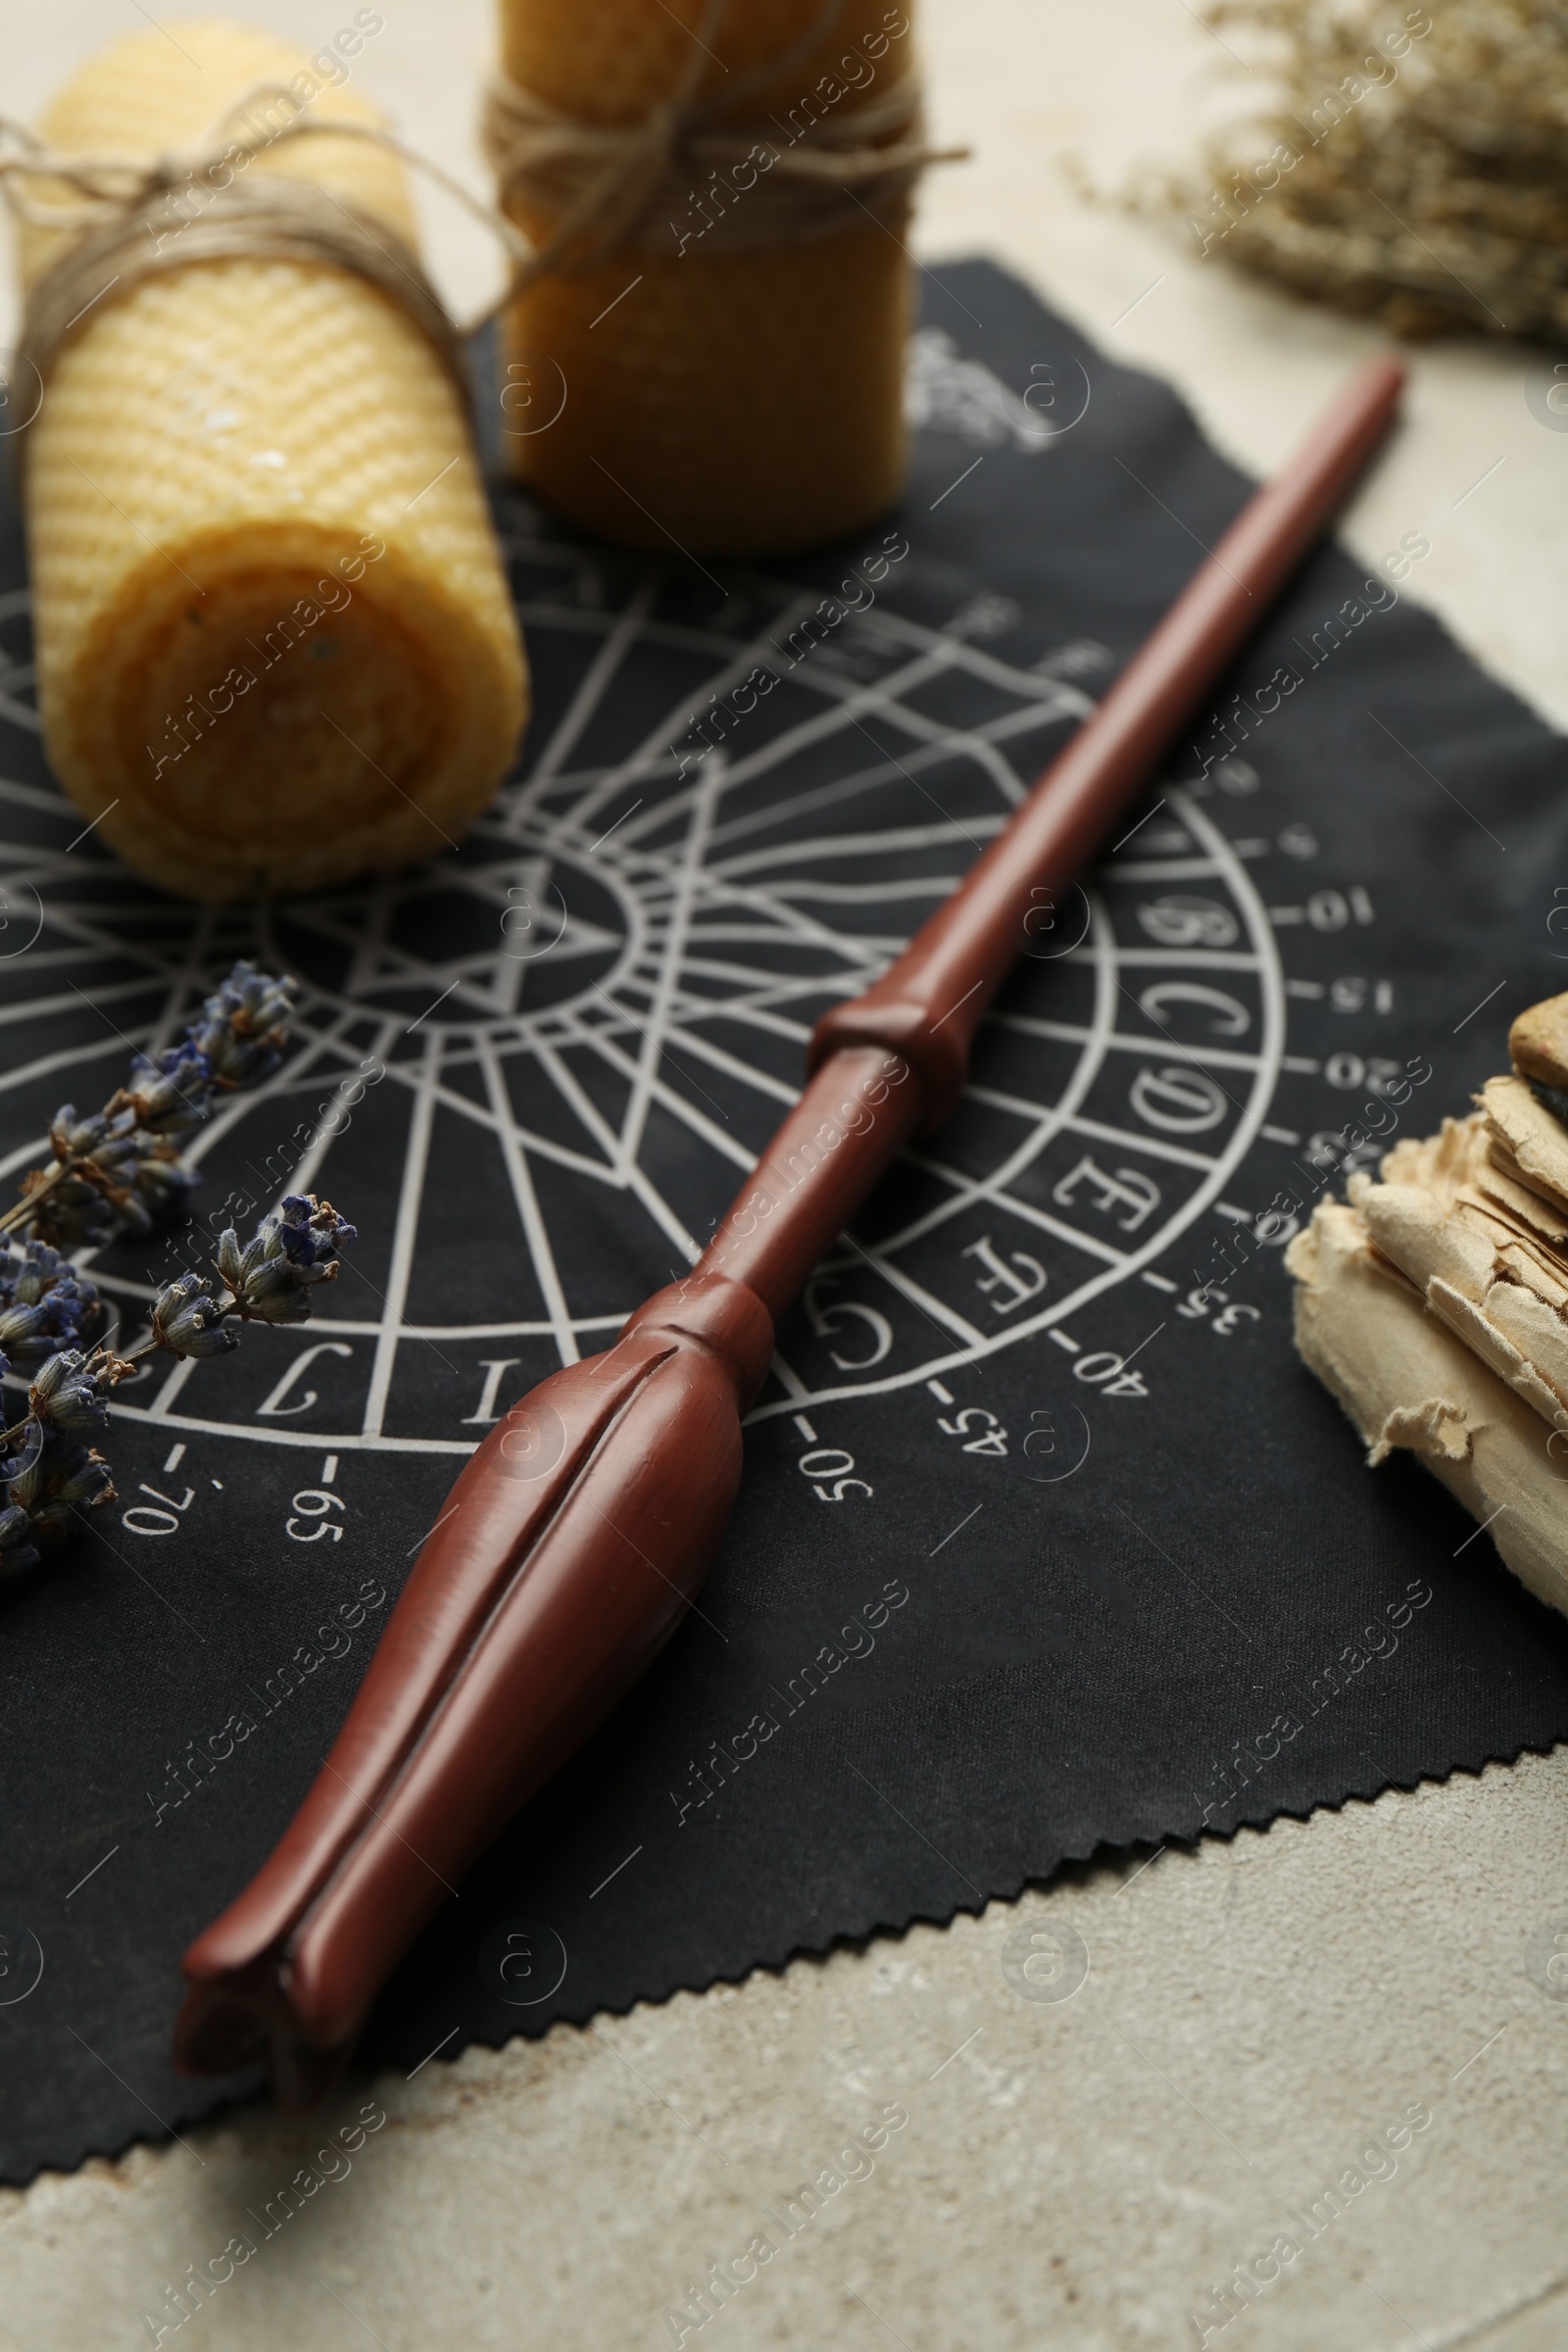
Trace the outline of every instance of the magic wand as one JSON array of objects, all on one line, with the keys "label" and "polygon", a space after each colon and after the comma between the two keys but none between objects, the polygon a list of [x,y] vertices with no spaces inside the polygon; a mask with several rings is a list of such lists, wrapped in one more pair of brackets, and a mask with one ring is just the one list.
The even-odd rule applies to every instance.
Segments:
[{"label": "magic wand", "polygon": [[957,1105],[976,1031],[1012,962],[1220,677],[1352,487],[1393,420],[1404,370],[1385,360],[1358,375],[1281,475],[1254,495],[1116,682],[956,889],[869,991],[826,1012],[811,1037],[807,1086],[691,1271],[638,1307],[610,1350],[553,1373],[505,1415],[465,1467],[420,1552],[323,1768],[270,1859],[184,1957],[190,1988],[174,2033],[175,2063],[190,2074],[226,2074],[267,2055],[280,2106],[308,2110],[336,2081],[381,1984],[416,1933],[502,1826],[580,1746],[654,1658],[683,1617],[718,1548],[741,1479],[743,1420],[773,1356],[774,1323],[903,1147]]}]

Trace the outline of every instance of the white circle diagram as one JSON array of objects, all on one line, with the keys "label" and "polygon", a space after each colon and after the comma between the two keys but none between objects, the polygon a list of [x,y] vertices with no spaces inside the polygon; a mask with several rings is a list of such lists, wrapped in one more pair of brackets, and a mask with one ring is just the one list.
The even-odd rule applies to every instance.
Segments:
[{"label": "white circle diagram", "polygon": [[[116,1055],[169,1043],[237,954],[300,976],[295,1047],[270,1083],[226,1102],[189,1150],[220,1198],[242,1164],[261,1173],[263,1208],[285,1191],[319,1189],[366,1228],[356,1282],[339,1281],[306,1331],[249,1336],[250,1372],[176,1364],[116,1410],[186,1431],[304,1447],[464,1452],[547,1371],[604,1348],[645,1294],[692,1261],[798,1090],[806,1041],[822,1008],[868,986],[1002,826],[1090,698],[1078,682],[1104,650],[1044,647],[1019,661],[1017,606],[979,597],[939,627],[899,608],[896,579],[869,609],[803,634],[820,591],[752,574],[721,591],[620,558],[521,536],[509,545],[539,706],[525,764],[462,846],[426,867],[259,910],[176,906],[127,876],[38,786],[0,781],[0,809],[31,812],[0,854],[6,890],[44,908],[43,936],[16,960],[8,1021],[76,1014],[73,1042],[43,1056],[54,1091],[93,1107],[117,1081]],[[1285,988],[1273,928],[1242,855],[1192,796],[1170,786],[1096,875],[1078,944],[1025,955],[981,1033],[965,1103],[945,1129],[913,1146],[808,1287],[754,1418],[896,1391],[1050,1333],[1090,1382],[1120,1365],[1083,1320],[1101,1295],[1139,1278],[1221,1198],[1264,1121],[1285,1053]],[[9,597],[0,615],[0,714],[29,722],[24,609]],[[91,1269],[130,1325],[153,1288],[113,1251]],[[480,1274],[430,1272],[447,1236],[466,1235],[484,1259]],[[12,1122],[0,1180],[34,1163],[43,1138]],[[432,1352],[445,1367],[441,1404],[408,1402]],[[386,1190],[371,1248],[361,1200],[371,1174]],[[0,1082],[0,1098],[41,1081],[38,1057]]]}]

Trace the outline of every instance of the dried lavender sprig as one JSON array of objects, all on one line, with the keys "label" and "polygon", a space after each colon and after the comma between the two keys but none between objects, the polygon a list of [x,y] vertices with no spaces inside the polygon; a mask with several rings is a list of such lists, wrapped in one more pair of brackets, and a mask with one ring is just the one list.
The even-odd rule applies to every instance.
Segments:
[{"label": "dried lavender sprig", "polygon": [[[238,1343],[231,1320],[293,1325],[309,1320],[313,1291],[338,1274],[338,1251],[358,1236],[328,1203],[308,1195],[288,1197],[245,1244],[231,1227],[220,1239],[218,1267],[227,1298],[215,1297],[206,1277],[191,1271],[161,1287],[153,1301],[148,1338],[123,1358],[105,1348],[58,1345],[61,1337],[77,1338],[100,1306],[97,1293],[45,1245],[34,1242],[10,1273],[0,1273],[0,1329],[11,1326],[21,1360],[38,1361],[25,1420],[0,1435],[0,1579],[38,1565],[45,1549],[60,1544],[86,1511],[101,1508],[117,1498],[109,1466],[97,1449],[81,1442],[108,1428],[110,1396],[142,1357],[156,1350],[190,1359],[230,1351]],[[10,1368],[0,1353],[0,1377]]]},{"label": "dried lavender sprig", "polygon": [[129,1368],[100,1348],[88,1355],[75,1348],[56,1351],[40,1368],[29,1392],[30,1417],[0,1439],[9,1451],[0,1460],[6,1498],[0,1510],[0,1579],[38,1565],[45,1549],[59,1546],[83,1510],[103,1507],[117,1498],[109,1467],[99,1451],[80,1441],[108,1426],[107,1393]]},{"label": "dried lavender sprig", "polygon": [[174,1045],[155,1058],[134,1055],[130,1085],[118,1090],[100,1113],[81,1118],[74,1105],[63,1105],[50,1126],[51,1162],[23,1178],[24,1199],[0,1220],[0,1234],[24,1228],[46,1243],[67,1249],[102,1245],[120,1232],[146,1233],[181,1209],[198,1177],[180,1157],[180,1139],[208,1119],[220,1095],[264,1080],[278,1064],[298,985],[240,960]]},{"label": "dried lavender sprig", "polygon": [[21,1258],[0,1258],[0,1354],[19,1369],[31,1370],[61,1348],[75,1346],[90,1336],[104,1310],[96,1285],[78,1273],[55,1249],[39,1241],[28,1241]]},{"label": "dried lavender sprig", "polygon": [[214,1296],[207,1276],[191,1270],[164,1285],[153,1301],[150,1337],[124,1360],[129,1365],[154,1348],[193,1359],[229,1351],[238,1345],[236,1334],[226,1327],[230,1319],[295,1326],[310,1320],[312,1289],[338,1276],[338,1250],[358,1239],[357,1229],[315,1195],[285,1197],[279,1210],[264,1217],[251,1239],[243,1244],[232,1225],[220,1236],[216,1268],[228,1293],[224,1299]]}]

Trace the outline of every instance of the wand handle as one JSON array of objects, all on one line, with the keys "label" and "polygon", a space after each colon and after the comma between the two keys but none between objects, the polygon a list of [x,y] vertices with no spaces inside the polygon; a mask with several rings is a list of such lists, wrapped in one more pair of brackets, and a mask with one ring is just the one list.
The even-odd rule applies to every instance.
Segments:
[{"label": "wand handle", "polygon": [[1404,371],[1387,361],[1365,370],[1278,480],[1257,492],[1126,670],[955,893],[870,991],[824,1015],[813,1034],[808,1084],[691,1273],[642,1305],[607,1353],[559,1370],[511,1409],[468,1461],[421,1550],[324,1767],[273,1855],[184,1958],[190,1989],[175,2031],[174,2061],[189,2073],[228,2073],[267,2052],[280,2105],[308,2109],[331,2086],[390,1968],[482,1848],[604,1719],[680,1622],[719,1545],[740,1480],[742,1423],[771,1361],[774,1323],[904,1144],[947,1115],[962,1088],[970,1044],[991,998],[1023,946],[1039,895],[1069,883],[1214,684],[1358,476],[1393,416]]}]

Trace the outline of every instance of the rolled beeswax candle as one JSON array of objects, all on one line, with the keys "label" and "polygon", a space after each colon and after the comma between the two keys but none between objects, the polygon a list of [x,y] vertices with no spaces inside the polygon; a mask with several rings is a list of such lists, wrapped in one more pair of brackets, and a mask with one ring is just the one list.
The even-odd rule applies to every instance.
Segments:
[{"label": "rolled beeswax candle", "polygon": [[[180,24],[178,45],[161,30],[131,36],[92,59],[58,96],[38,128],[54,154],[138,159],[195,150],[231,107],[229,162],[174,186],[144,231],[176,266],[111,286],[44,363],[43,398],[23,449],[40,704],[48,755],[73,801],[133,867],[172,892],[217,901],[306,889],[422,859],[460,836],[508,770],[527,711],[524,659],[450,359],[401,303],[341,263],[232,255],[191,260],[221,209],[212,193],[233,183],[299,204],[304,181],[337,201],[315,206],[329,239],[345,205],[367,220],[398,283],[416,237],[400,164],[366,138],[269,135],[301,119],[374,124],[380,119],[351,88],[324,86],[301,55],[264,35],[220,23]],[[81,233],[24,225],[21,261],[30,294]],[[65,183],[29,173],[28,195],[66,201]]]},{"label": "rolled beeswax candle", "polygon": [[[507,314],[504,412],[513,470],[568,518],[626,545],[735,554],[808,546],[860,527],[897,498],[906,468],[901,378],[911,305],[907,188],[858,180],[848,196],[834,185],[830,147],[869,140],[905,149],[918,142],[918,113],[897,110],[899,85],[913,93],[913,37],[906,9],[876,0],[848,0],[835,14],[818,0],[734,0],[718,17],[700,0],[501,0],[501,83],[486,125],[508,212],[544,248],[566,216],[539,198],[550,170],[508,175],[507,82],[524,101],[590,126],[648,124],[655,140],[670,101],[693,107],[711,145],[661,171],[657,146],[644,184],[656,192],[627,238],[591,266],[542,273]],[[607,241],[600,223],[567,262]],[[800,159],[823,158],[820,177],[806,179]]]}]

